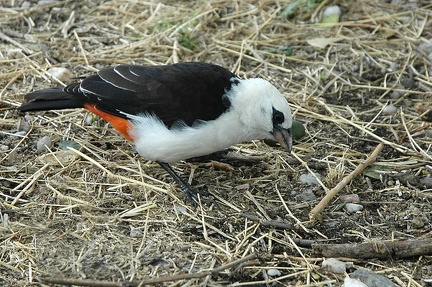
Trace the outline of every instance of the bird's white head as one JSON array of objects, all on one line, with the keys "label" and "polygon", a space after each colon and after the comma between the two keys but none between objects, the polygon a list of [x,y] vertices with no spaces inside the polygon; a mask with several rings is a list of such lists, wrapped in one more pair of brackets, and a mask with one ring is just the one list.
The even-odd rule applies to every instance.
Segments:
[{"label": "bird's white head", "polygon": [[250,139],[274,139],[290,153],[292,146],[292,117],[291,110],[287,101],[283,95],[277,89],[277,88],[264,79],[254,78],[253,79],[239,80],[238,84],[233,86],[227,95],[230,101],[232,110],[237,114],[239,119],[242,123],[246,133],[250,136]]}]

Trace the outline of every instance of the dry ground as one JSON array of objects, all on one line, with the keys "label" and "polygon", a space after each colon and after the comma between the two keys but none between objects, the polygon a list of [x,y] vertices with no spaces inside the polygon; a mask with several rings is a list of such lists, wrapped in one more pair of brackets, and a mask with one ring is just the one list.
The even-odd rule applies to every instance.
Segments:
[{"label": "dry ground", "polygon": [[[0,10],[1,39],[0,44],[0,207],[2,224],[0,228],[0,286],[48,285],[37,281],[47,277],[102,280],[116,282],[180,275],[165,285],[186,286],[204,285],[341,286],[344,276],[321,270],[322,255],[307,247],[296,246],[293,240],[308,239],[323,243],[358,243],[431,239],[431,126],[432,18],[430,1],[328,0],[317,4],[304,0],[290,15],[285,9],[291,1],[220,0],[147,2],[143,1],[38,1],[2,0]],[[209,190],[220,202],[217,207],[189,205],[167,175],[155,164],[137,156],[132,147],[101,120],[89,116],[82,110],[36,113],[25,118],[14,109],[23,101],[23,94],[32,90],[61,84],[46,73],[50,67],[67,67],[77,78],[113,64],[164,64],[179,61],[204,61],[220,64],[245,77],[261,76],[275,84],[290,101],[296,119],[306,126],[306,136],[297,141],[292,156],[258,141],[237,146],[236,153],[250,157],[261,156],[265,160],[251,165],[235,164],[228,170],[208,161],[176,163],[175,169],[202,190]],[[425,254],[401,259],[391,255],[381,259],[352,256],[341,260],[353,263],[347,273],[362,267],[385,276],[399,286],[426,286],[432,277],[432,254],[425,247]],[[386,144],[373,167],[358,175],[338,194],[357,194],[364,209],[352,214],[347,213],[337,196],[325,209],[320,220],[310,221],[308,214],[330,188],[335,186],[370,154],[380,141]],[[194,279],[180,279],[182,274],[193,274],[219,267],[254,253],[260,256],[214,274]],[[343,13],[338,25],[321,25],[317,22],[325,6],[339,4]],[[320,175],[321,183],[311,186],[301,182],[299,176],[310,172]],[[36,142],[48,134],[53,143],[49,151],[37,152]],[[76,150],[62,150],[59,144],[69,140],[75,142]],[[266,276],[269,268],[279,269],[280,275]],[[283,225],[278,227],[273,224],[275,220]]]}]

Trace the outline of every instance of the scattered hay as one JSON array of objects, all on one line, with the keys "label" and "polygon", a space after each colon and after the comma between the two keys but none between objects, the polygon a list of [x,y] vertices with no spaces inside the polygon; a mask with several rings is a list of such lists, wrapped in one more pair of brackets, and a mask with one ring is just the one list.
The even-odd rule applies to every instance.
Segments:
[{"label": "scattered hay", "polygon": [[[9,0],[0,7],[0,63],[1,67],[0,114],[0,204],[1,212],[0,285],[23,286],[47,276],[122,282],[194,273],[206,275],[199,277],[174,277],[177,285],[262,285],[272,283],[287,286],[309,286],[340,285],[345,276],[327,273],[319,268],[323,258],[302,243],[309,242],[334,243],[429,239],[431,232],[431,86],[431,4],[427,1],[351,1],[325,1],[308,7],[305,0],[289,17],[280,15],[291,1],[208,1],[155,3],[140,1],[39,1],[45,4]],[[51,67],[66,67],[77,77],[90,74],[111,64],[164,64],[184,61],[204,61],[220,64],[245,77],[263,77],[274,83],[286,96],[292,105],[295,117],[306,125],[307,136],[296,143],[293,156],[259,142],[246,143],[234,151],[240,155],[265,157],[264,162],[220,170],[209,162],[178,163],[174,168],[196,186],[213,194],[221,203],[215,207],[187,205],[169,177],[155,164],[137,156],[129,144],[118,136],[106,123],[79,110],[37,113],[24,117],[14,110],[23,100],[22,94],[36,89],[64,84],[47,73]],[[384,275],[400,286],[423,286],[432,276],[430,254],[408,260],[344,259]],[[385,146],[375,164],[362,175],[353,179],[340,193],[358,193],[365,210],[352,214],[344,213],[340,201],[330,202],[320,223],[309,221],[308,214],[323,195],[357,167],[381,141]],[[323,7],[337,3],[342,9],[341,23],[321,25],[318,21]],[[42,154],[36,151],[36,141],[48,134],[54,144],[71,140],[78,147],[65,151],[55,145]],[[325,180],[317,187],[298,182],[299,175],[309,172],[321,175]],[[204,273],[254,253],[259,257],[219,272]],[[317,197],[309,201],[297,200],[296,196],[309,189]],[[281,276],[271,277],[267,271],[273,268],[280,270]],[[390,114],[388,105],[398,108]]]}]

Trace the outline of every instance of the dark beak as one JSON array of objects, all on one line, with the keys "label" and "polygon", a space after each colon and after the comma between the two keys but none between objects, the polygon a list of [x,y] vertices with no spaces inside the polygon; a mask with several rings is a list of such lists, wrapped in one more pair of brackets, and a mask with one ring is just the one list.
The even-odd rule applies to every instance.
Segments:
[{"label": "dark beak", "polygon": [[292,132],[291,128],[287,129],[284,128],[278,125],[275,125],[272,134],[278,143],[289,153],[291,152],[292,148]]}]

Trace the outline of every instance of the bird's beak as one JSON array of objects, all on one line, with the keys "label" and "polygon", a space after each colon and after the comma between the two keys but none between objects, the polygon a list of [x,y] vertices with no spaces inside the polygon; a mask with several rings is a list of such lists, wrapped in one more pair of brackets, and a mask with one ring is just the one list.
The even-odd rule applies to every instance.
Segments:
[{"label": "bird's beak", "polygon": [[289,153],[291,152],[292,148],[292,133],[291,128],[287,129],[284,128],[278,125],[275,125],[273,129],[272,134],[278,143]]}]

